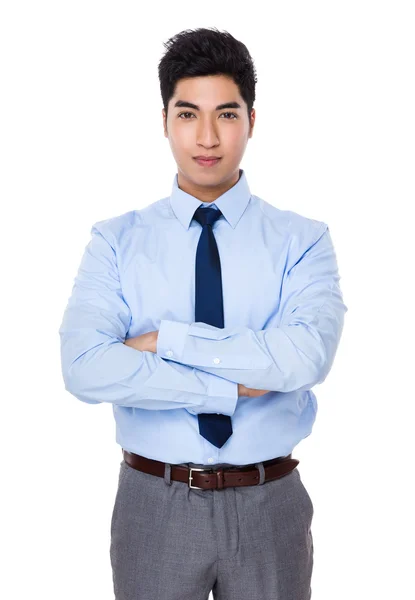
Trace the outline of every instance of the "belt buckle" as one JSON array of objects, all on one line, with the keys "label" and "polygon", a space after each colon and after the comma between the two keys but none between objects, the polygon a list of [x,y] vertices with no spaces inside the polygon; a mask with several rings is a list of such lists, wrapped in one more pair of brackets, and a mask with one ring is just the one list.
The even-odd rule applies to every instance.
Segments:
[{"label": "belt buckle", "polygon": [[193,468],[189,467],[189,478],[188,483],[190,488],[195,489],[204,489],[206,488],[201,488],[197,486],[192,485],[191,482],[193,478],[192,475],[192,471],[203,471],[212,472],[212,469],[197,468]]}]

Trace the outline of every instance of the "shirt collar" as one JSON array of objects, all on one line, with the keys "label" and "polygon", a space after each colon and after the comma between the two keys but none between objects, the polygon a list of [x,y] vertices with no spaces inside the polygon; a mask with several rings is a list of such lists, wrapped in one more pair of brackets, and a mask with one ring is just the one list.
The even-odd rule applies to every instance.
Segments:
[{"label": "shirt collar", "polygon": [[[235,228],[238,222],[246,208],[250,199],[251,195],[245,173],[243,169],[239,169],[240,175],[239,179],[236,184],[216,199],[212,204],[216,204],[230,225]],[[185,192],[178,186],[178,176],[176,172],[174,177],[170,199],[170,205],[175,215],[186,229],[190,227],[194,214],[197,208],[204,205],[203,202],[192,195]]]}]

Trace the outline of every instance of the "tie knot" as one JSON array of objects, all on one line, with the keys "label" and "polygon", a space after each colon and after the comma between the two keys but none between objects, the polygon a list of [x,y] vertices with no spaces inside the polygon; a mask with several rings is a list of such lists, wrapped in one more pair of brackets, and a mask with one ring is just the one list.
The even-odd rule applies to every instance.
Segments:
[{"label": "tie knot", "polygon": [[216,209],[207,207],[200,206],[195,212],[193,218],[197,221],[203,226],[207,224],[212,225],[219,219],[222,214],[220,209]]}]

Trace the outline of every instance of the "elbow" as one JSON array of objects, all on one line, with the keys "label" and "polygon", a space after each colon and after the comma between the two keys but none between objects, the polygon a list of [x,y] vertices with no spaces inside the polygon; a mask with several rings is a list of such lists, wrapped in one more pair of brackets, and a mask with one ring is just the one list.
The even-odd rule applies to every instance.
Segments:
[{"label": "elbow", "polygon": [[285,392],[300,391],[310,389],[316,385],[323,382],[327,375],[328,371],[322,367],[315,365],[306,366],[302,363],[298,369],[293,371],[287,375],[282,384],[277,391]]},{"label": "elbow", "polygon": [[327,319],[319,329],[307,325],[306,328],[308,335],[304,340],[301,353],[302,357],[301,363],[303,372],[300,383],[303,389],[309,389],[315,385],[323,383],[326,379],[332,367],[336,354],[343,326],[343,322],[340,315],[335,315],[332,319]]},{"label": "elbow", "polygon": [[92,384],[91,379],[85,376],[82,372],[83,370],[77,359],[66,368],[62,367],[62,372],[65,390],[69,392],[73,396],[84,403],[91,404],[99,404],[103,402],[94,397],[95,388]]},{"label": "elbow", "polygon": [[343,324],[342,319],[336,314],[332,318],[329,314],[326,319],[321,318],[317,325],[313,322],[306,323],[295,321],[283,329],[286,337],[280,340],[286,342],[281,351],[285,353],[279,364],[285,367],[276,372],[275,390],[286,392],[310,389],[314,386],[325,381],[333,364],[340,338]]},{"label": "elbow", "polygon": [[293,362],[292,367],[285,373],[283,373],[282,384],[278,391],[287,392],[307,390],[324,381],[331,367],[331,362],[328,357],[325,345],[321,342],[314,347],[314,351],[310,355],[300,352],[297,356],[298,360]]},{"label": "elbow", "polygon": [[326,379],[332,368],[337,351],[337,345],[332,345],[327,347],[321,344],[321,350],[314,364],[314,368],[312,373],[310,373],[310,379],[311,387],[315,385],[323,383]]},{"label": "elbow", "polygon": [[319,343],[316,347],[316,352],[313,358],[307,363],[305,370],[302,385],[303,389],[310,389],[316,385],[322,383],[326,378],[331,368],[334,357],[330,357],[326,347],[321,338]]},{"label": "elbow", "polygon": [[317,367],[310,372],[307,378],[306,385],[305,383],[304,389],[310,389],[316,385],[323,383],[327,376],[330,370],[330,366],[326,362],[325,364],[316,366]]}]

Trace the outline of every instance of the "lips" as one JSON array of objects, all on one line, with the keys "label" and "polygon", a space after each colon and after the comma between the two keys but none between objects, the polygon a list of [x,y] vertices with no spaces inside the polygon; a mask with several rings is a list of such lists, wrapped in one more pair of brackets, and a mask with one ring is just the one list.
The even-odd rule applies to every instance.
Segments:
[{"label": "lips", "polygon": [[210,167],[215,165],[218,164],[221,159],[222,158],[205,159],[207,158],[196,157],[194,160],[201,166]]}]

